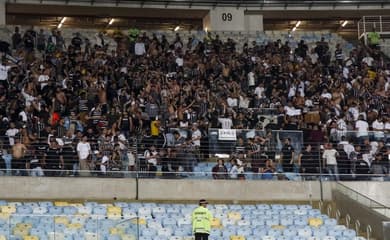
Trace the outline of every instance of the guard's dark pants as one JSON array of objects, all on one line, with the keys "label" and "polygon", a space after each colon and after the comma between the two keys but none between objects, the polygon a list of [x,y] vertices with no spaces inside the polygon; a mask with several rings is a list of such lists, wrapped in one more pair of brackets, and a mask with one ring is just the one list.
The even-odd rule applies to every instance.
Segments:
[{"label": "guard's dark pants", "polygon": [[195,233],[195,240],[208,240],[208,238],[209,234],[205,233]]}]

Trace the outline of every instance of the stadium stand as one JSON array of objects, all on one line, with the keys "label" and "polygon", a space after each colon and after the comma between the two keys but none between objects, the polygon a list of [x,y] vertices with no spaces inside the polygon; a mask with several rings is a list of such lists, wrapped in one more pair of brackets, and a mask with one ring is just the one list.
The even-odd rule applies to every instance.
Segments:
[{"label": "stadium stand", "polygon": [[[2,32],[2,52],[0,104],[3,167],[5,174],[42,176],[107,175],[107,171],[131,171],[136,169],[136,159],[140,159],[139,165],[147,177],[156,177],[156,171],[178,172],[174,174],[182,176],[181,172],[204,171],[204,166],[197,163],[219,154],[226,154],[235,161],[228,170],[233,178],[242,178],[242,172],[264,173],[283,172],[318,174],[328,170],[332,178],[339,179],[339,174],[371,174],[381,179],[388,171],[388,165],[383,161],[389,153],[390,106],[389,101],[389,76],[388,63],[379,50],[350,44],[334,33],[324,32],[297,33],[291,34],[279,31],[260,33],[222,32],[217,33],[145,31],[134,29],[128,33],[119,31],[101,32],[90,30],[69,30],[25,29],[7,26]],[[213,134],[221,129],[241,129],[235,141],[219,141]],[[338,167],[322,169],[326,165]]]}]

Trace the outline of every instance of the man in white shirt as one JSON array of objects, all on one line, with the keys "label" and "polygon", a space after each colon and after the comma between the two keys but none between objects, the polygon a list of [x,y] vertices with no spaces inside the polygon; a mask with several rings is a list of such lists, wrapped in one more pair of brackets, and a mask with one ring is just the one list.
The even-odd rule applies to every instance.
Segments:
[{"label": "man in white shirt", "polygon": [[198,128],[197,123],[194,123],[192,126],[191,132],[192,131],[191,137],[192,145],[196,148],[200,148],[200,143],[201,145],[200,140],[202,135],[200,130]]},{"label": "man in white shirt", "polygon": [[8,72],[11,68],[11,66],[7,66],[6,63],[5,56],[2,60],[2,63],[0,65],[0,82],[5,81],[9,80],[8,79]]},{"label": "man in white shirt", "polygon": [[5,135],[8,136],[9,140],[10,147],[11,145],[12,147],[15,143],[15,139],[14,137],[19,133],[19,129],[16,128],[14,123],[12,121],[10,124],[10,128],[6,131]]},{"label": "man in white shirt", "polygon": [[364,120],[362,115],[359,115],[359,118],[357,122],[356,120],[355,127],[356,131],[357,129],[357,133],[356,135],[360,142],[363,143],[364,139],[368,138],[368,132],[369,126],[367,122],[367,121]]},{"label": "man in white shirt", "polygon": [[365,58],[364,56],[363,60],[362,58],[362,63],[366,63],[367,65],[367,66],[371,67],[374,61],[374,60],[368,53]]},{"label": "man in white shirt", "polygon": [[330,144],[329,144],[325,146],[325,149],[322,157],[324,161],[324,167],[328,172],[329,175],[333,177],[336,181],[339,181],[338,171],[337,162],[337,158],[339,155],[336,149]]},{"label": "man in white shirt", "polygon": [[264,98],[264,94],[265,90],[264,85],[263,83],[260,83],[255,89],[254,93],[258,96],[259,99]]},{"label": "man in white shirt", "polygon": [[81,172],[80,171],[80,176],[90,176],[91,164],[89,160],[89,156],[91,153],[91,147],[88,141],[87,142],[87,137],[85,134],[82,138],[82,139],[77,145],[77,151],[79,159],[79,164]]},{"label": "man in white shirt", "polygon": [[184,65],[184,61],[183,56],[179,55],[176,59],[176,61],[175,61],[178,67],[182,67]]},{"label": "man in white shirt", "polygon": [[374,136],[377,141],[383,139],[385,135],[384,136],[385,125],[382,120],[382,118],[380,115],[372,124],[372,128],[374,132]]},{"label": "man in white shirt", "polygon": [[135,44],[134,49],[135,51],[135,55],[140,56],[144,55],[146,53],[145,44],[142,42],[141,41],[140,37]]}]

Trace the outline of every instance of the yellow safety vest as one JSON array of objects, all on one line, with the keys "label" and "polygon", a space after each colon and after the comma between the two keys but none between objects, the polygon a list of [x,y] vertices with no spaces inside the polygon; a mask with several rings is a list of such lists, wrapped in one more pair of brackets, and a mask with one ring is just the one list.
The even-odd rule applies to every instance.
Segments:
[{"label": "yellow safety vest", "polygon": [[212,216],[211,212],[206,208],[202,206],[199,206],[193,211],[192,216],[192,220],[193,232],[196,233],[205,233],[210,234]]}]

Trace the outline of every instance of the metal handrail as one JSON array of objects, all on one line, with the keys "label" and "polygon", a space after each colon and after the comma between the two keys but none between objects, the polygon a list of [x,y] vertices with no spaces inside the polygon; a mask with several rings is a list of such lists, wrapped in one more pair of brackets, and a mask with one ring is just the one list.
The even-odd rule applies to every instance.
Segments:
[{"label": "metal handrail", "polygon": [[348,213],[345,217],[346,223],[347,228],[349,228],[351,220],[351,218],[349,214]]},{"label": "metal handrail", "polygon": [[335,216],[338,223],[339,223],[341,215],[341,214],[340,210],[337,209],[335,213]]},{"label": "metal handrail", "polygon": [[332,214],[332,206],[329,204],[327,207],[327,214],[330,218]]},{"label": "metal handrail", "polygon": [[355,223],[355,230],[358,235],[360,230],[361,225],[359,220],[356,220]]},{"label": "metal handrail", "polygon": [[318,207],[320,211],[322,211],[323,205],[323,201],[320,200],[318,203]]},{"label": "metal handrail", "polygon": [[372,231],[372,227],[369,225],[368,224],[366,228],[367,240],[371,240],[370,239]]}]

